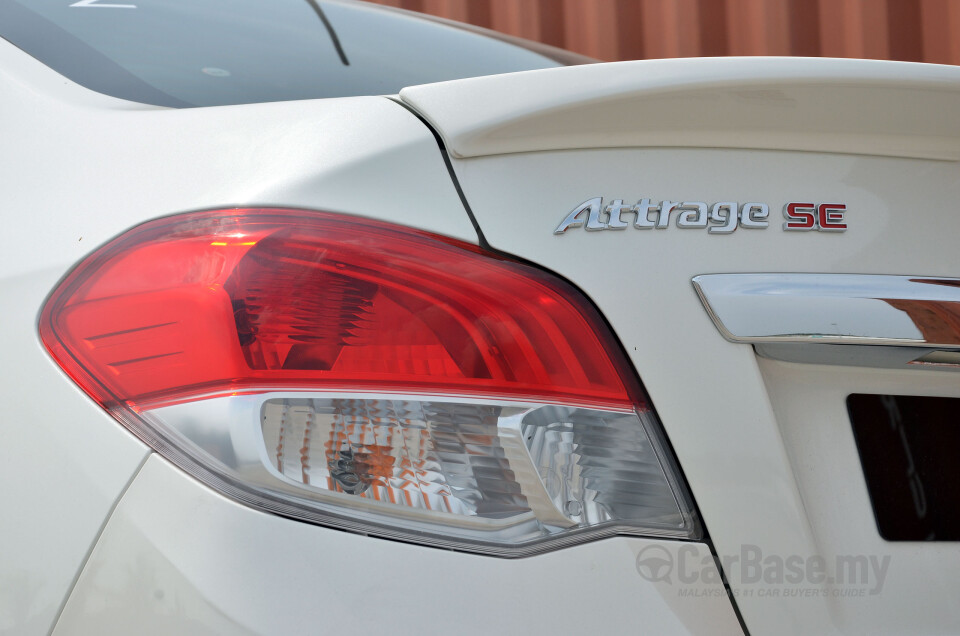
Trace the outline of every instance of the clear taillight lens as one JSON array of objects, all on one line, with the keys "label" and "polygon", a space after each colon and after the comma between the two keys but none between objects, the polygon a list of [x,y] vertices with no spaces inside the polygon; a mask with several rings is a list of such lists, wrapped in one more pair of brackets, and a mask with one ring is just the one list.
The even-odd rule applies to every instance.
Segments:
[{"label": "clear taillight lens", "polygon": [[665,451],[658,424],[628,363],[600,316],[575,288],[543,271],[446,238],[380,222],[318,212],[260,209],[205,212],[165,218],[139,226],[104,246],[79,265],[55,290],[41,316],[41,338],[55,359],[85,391],[156,450],[213,487],[251,505],[287,516],[383,536],[504,555],[527,553],[561,542],[622,532],[693,538],[699,532],[691,507]]}]

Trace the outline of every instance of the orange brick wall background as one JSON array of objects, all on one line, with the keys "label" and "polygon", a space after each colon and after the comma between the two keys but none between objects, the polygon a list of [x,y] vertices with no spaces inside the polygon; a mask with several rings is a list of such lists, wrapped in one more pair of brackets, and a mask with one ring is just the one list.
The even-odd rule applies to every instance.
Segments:
[{"label": "orange brick wall background", "polygon": [[378,3],[418,11],[469,23],[564,48],[606,61],[669,57],[739,55],[784,55],[870,58],[960,64],[960,0],[372,0]]}]

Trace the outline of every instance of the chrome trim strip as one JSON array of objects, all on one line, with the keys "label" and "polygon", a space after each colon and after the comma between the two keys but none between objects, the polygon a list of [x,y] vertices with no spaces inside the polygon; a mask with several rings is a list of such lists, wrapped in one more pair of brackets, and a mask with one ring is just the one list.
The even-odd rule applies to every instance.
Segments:
[{"label": "chrome trim strip", "polygon": [[777,344],[761,343],[753,346],[758,357],[799,363],[895,369],[922,369],[960,372],[960,352],[920,347],[819,344],[807,345],[792,343]]},{"label": "chrome trim strip", "polygon": [[692,282],[705,308],[722,335],[732,342],[758,344],[791,343],[809,345],[888,345],[920,348],[919,356],[934,350],[960,350],[960,279],[878,275],[832,274],[759,273],[755,274],[712,274],[696,276]]}]

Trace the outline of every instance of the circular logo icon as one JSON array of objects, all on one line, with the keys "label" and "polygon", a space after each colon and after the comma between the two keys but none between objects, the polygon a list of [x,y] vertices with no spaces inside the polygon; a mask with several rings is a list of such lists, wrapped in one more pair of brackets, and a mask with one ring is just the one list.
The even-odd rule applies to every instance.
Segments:
[{"label": "circular logo icon", "polygon": [[672,583],[670,576],[674,565],[674,558],[672,553],[665,548],[658,545],[651,545],[642,549],[638,554],[636,560],[636,568],[639,574],[647,580],[652,582],[665,581],[668,583]]}]

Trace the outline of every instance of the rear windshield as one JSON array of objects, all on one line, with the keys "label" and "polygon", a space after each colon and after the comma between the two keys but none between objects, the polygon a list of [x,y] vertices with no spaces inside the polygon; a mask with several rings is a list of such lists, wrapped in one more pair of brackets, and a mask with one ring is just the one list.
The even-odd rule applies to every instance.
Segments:
[{"label": "rear windshield", "polygon": [[301,0],[0,0],[0,36],[74,81],[93,90],[132,101],[171,107],[205,106],[343,96],[393,94],[406,86],[483,75],[559,66],[569,61],[533,44],[529,46],[407,13],[356,2]]}]

